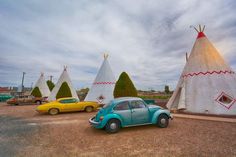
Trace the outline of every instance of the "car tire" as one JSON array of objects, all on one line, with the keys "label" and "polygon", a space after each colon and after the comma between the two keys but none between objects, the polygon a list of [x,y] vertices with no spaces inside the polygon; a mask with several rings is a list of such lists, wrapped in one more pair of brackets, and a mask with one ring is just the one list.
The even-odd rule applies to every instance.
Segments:
[{"label": "car tire", "polygon": [[108,121],[105,127],[106,132],[109,133],[117,133],[120,129],[121,125],[119,120],[115,119],[112,119]]},{"label": "car tire", "polygon": [[167,127],[169,123],[169,119],[167,115],[166,114],[163,114],[159,115],[159,116],[157,120],[157,126],[161,128],[166,128]]},{"label": "car tire", "polygon": [[52,108],[47,112],[51,115],[55,115],[59,113],[59,110],[56,108]]},{"label": "car tire", "polygon": [[87,106],[85,109],[86,112],[92,112],[93,111],[93,107],[91,106]]},{"label": "car tire", "polygon": [[38,105],[42,104],[41,103],[41,101],[37,100],[36,103]]}]

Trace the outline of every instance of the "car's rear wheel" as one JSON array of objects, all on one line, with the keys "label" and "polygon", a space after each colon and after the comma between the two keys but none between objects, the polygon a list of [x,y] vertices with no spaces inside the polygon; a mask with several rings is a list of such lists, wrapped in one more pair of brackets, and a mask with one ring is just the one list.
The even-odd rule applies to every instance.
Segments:
[{"label": "car's rear wheel", "polygon": [[93,111],[93,107],[91,106],[89,106],[85,108],[85,111],[88,112],[92,112]]},{"label": "car's rear wheel", "polygon": [[106,132],[111,133],[115,133],[119,131],[121,126],[120,121],[116,119],[112,119],[108,121],[105,127]]},{"label": "car's rear wheel", "polygon": [[55,115],[59,113],[59,110],[57,108],[53,108],[48,111],[50,115]]},{"label": "car's rear wheel", "polygon": [[167,127],[169,123],[169,119],[167,115],[166,114],[163,114],[159,115],[159,116],[157,120],[157,126],[161,128],[166,128]]},{"label": "car's rear wheel", "polygon": [[41,103],[41,101],[37,100],[36,103],[38,105],[42,104]]}]

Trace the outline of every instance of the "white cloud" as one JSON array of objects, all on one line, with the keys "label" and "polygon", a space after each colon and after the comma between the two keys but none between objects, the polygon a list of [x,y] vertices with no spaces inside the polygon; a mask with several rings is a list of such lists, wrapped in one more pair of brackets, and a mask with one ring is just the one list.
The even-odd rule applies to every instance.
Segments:
[{"label": "white cloud", "polygon": [[236,32],[235,30],[236,20],[234,13],[234,9],[236,5],[234,1],[221,1],[217,0],[207,1],[188,0],[174,1],[158,1],[154,0],[142,1],[126,1],[122,0],[104,1],[60,1],[29,1],[25,0],[20,2],[4,1],[0,1],[0,28],[0,67],[0,86],[19,84],[22,73],[22,71],[26,71],[26,85],[30,86],[31,82],[35,82],[39,76],[41,71],[45,72],[47,76],[53,75],[55,80],[59,77],[64,65],[68,65],[68,70],[74,85],[78,88],[88,86],[92,83],[103,60],[102,55],[104,51],[108,51],[110,55],[109,60],[116,77],[123,71],[128,72],[136,85],[139,89],[162,89],[166,83],[174,88],[185,63],[185,52],[190,52],[194,41],[196,37],[196,33],[188,27],[191,25],[206,24],[206,33],[210,39],[225,58],[232,66],[236,70],[235,50]]}]

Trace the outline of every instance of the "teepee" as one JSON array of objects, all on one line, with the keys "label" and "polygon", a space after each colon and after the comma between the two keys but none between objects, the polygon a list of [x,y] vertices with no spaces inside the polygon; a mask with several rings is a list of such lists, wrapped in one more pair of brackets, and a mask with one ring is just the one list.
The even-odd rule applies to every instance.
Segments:
[{"label": "teepee", "polygon": [[48,98],[49,102],[50,101],[56,100],[56,97],[63,84],[66,83],[68,86],[70,90],[71,94],[72,97],[77,98],[78,98],[77,94],[75,90],[72,85],[72,83],[70,79],[67,71],[67,67],[65,66],[63,71],[58,81],[52,91],[49,97]]},{"label": "teepee", "polygon": [[[38,88],[43,98],[44,97],[48,97],[50,95],[50,91],[44,77],[44,75],[42,72],[41,74],[35,85],[33,89],[39,87]],[[32,93],[33,90],[30,92]]]},{"label": "teepee", "polygon": [[113,96],[113,92],[116,80],[114,75],[112,71],[109,63],[107,57],[108,59],[108,55],[104,54],[104,60],[101,67],[100,68],[94,82],[87,95],[85,99],[85,101],[96,101],[101,104],[105,104],[107,103],[114,98]]},{"label": "teepee", "polygon": [[198,35],[193,47],[190,55],[188,58],[176,88],[172,96],[168,102],[167,107],[174,110],[183,110],[183,112],[196,113],[223,115],[236,115],[236,76],[234,72],[230,67],[225,61],[216,49],[204,34],[205,25],[202,30],[200,25],[199,30],[195,29],[198,33]]}]

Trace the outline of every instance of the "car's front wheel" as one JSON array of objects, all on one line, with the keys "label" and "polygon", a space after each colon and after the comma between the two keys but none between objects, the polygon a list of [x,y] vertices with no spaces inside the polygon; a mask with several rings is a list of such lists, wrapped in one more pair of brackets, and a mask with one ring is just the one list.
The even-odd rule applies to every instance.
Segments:
[{"label": "car's front wheel", "polygon": [[92,112],[93,111],[93,107],[91,106],[89,106],[85,108],[85,111],[88,112]]},{"label": "car's front wheel", "polygon": [[105,127],[106,132],[111,133],[115,133],[119,131],[121,126],[120,121],[116,119],[112,119],[108,121]]},{"label": "car's front wheel", "polygon": [[169,123],[169,119],[167,115],[166,114],[163,114],[159,115],[159,116],[157,120],[157,126],[161,128],[166,128],[167,127]]},{"label": "car's front wheel", "polygon": [[55,108],[53,108],[48,111],[50,115],[55,115],[59,113],[59,110]]}]

